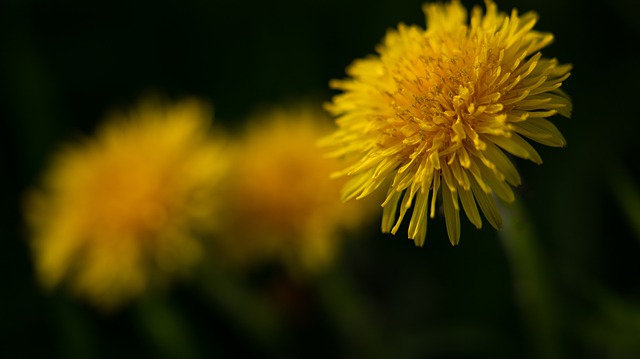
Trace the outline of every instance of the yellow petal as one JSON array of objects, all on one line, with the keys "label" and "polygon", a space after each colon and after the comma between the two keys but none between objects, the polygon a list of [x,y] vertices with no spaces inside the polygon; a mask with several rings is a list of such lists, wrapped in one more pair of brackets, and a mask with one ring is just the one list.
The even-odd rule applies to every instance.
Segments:
[{"label": "yellow petal", "polygon": [[471,190],[460,190],[459,193],[460,200],[463,208],[468,218],[473,225],[478,229],[482,227],[482,221],[478,211],[476,203]]},{"label": "yellow petal", "polygon": [[564,147],[566,144],[566,140],[554,124],[543,118],[530,118],[527,120],[514,125],[514,130],[519,133],[535,141],[548,146],[557,147]]},{"label": "yellow petal", "polygon": [[536,150],[526,141],[516,133],[512,133],[510,137],[497,136],[491,135],[485,135],[486,138],[513,155],[520,157],[524,159],[528,159],[537,164],[541,164],[542,160]]},{"label": "yellow petal", "polygon": [[452,245],[456,245],[459,243],[460,235],[460,226],[458,206],[457,191],[450,191],[448,186],[442,186],[442,193],[444,212],[447,230],[449,239]]},{"label": "yellow petal", "polygon": [[502,228],[502,219],[500,214],[495,203],[490,194],[485,193],[472,178],[471,186],[474,196],[484,215],[492,226],[497,229]]}]

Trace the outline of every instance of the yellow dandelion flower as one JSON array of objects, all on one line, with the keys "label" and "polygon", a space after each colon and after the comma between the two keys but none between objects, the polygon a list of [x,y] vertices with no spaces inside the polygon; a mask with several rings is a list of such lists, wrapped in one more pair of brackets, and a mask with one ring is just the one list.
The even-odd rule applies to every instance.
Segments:
[{"label": "yellow dandelion flower", "polygon": [[233,166],[228,170],[226,185],[223,186],[226,204],[223,219],[225,230],[221,237],[222,253],[229,263],[237,267],[246,268],[259,263],[272,262],[282,263],[291,270],[312,272],[323,268],[333,260],[337,252],[341,230],[353,228],[362,222],[369,207],[358,204],[344,204],[339,199],[340,183],[330,180],[329,174],[341,167],[337,160],[328,161],[322,150],[316,146],[316,140],[332,132],[331,120],[323,111],[308,104],[286,108],[274,108],[261,111],[250,120],[247,129],[232,147]]},{"label": "yellow dandelion flower", "polygon": [[211,231],[215,200],[214,194],[221,170],[219,144],[208,134],[210,110],[206,105],[195,100],[186,100],[170,105],[151,99],[128,113],[115,114],[108,119],[95,138],[69,146],[55,156],[40,189],[33,190],[27,198],[25,212],[32,234],[31,243],[38,276],[45,287],[52,288],[65,282],[78,295],[84,297],[103,309],[114,309],[128,300],[139,295],[152,285],[163,285],[173,277],[185,274],[203,255],[197,235]]},{"label": "yellow dandelion flower", "polygon": [[466,10],[457,0],[446,4],[424,4],[428,28],[400,24],[397,29],[389,31],[377,51],[378,55],[355,61],[347,70],[350,79],[331,81],[331,87],[344,91],[335,96],[327,108],[337,119],[338,130],[324,141],[324,145],[334,147],[333,156],[356,156],[360,161],[337,174],[353,177],[343,190],[343,199],[362,198],[373,192],[388,178],[392,179],[383,208],[382,231],[395,234],[409,208],[414,207],[407,234],[420,246],[425,242],[428,216],[434,219],[437,195],[441,196],[449,238],[453,245],[459,243],[460,229],[459,215],[460,203],[471,223],[480,229],[482,222],[477,206],[494,228],[502,225],[493,195],[507,202],[515,200],[511,187],[519,185],[521,180],[515,167],[503,151],[539,164],[542,160],[536,151],[523,137],[550,146],[562,146],[566,143],[558,128],[547,119],[557,113],[569,118],[571,107],[570,98],[558,88],[570,76],[571,65],[560,65],[556,59],[544,58],[539,51],[552,42],[554,35],[533,30],[538,17],[533,11],[520,15],[515,9],[508,15],[498,11],[494,2],[487,0],[485,13],[478,7],[474,8],[468,24]]}]

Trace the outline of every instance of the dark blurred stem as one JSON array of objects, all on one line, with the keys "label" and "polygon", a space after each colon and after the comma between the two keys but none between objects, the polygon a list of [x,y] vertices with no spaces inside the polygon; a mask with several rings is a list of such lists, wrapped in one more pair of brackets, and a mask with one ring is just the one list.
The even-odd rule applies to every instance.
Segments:
[{"label": "dark blurred stem", "polygon": [[531,337],[534,353],[533,357],[542,358],[561,358],[560,347],[560,330],[558,326],[561,322],[559,316],[557,294],[554,290],[551,278],[544,256],[539,247],[537,236],[526,211],[517,198],[513,203],[506,205],[501,203],[500,209],[504,220],[504,226],[499,232],[511,269],[515,291],[516,299]]},{"label": "dark blurred stem", "polygon": [[100,358],[99,340],[96,331],[95,323],[91,321],[86,312],[82,311],[79,306],[71,302],[67,298],[56,297],[51,301],[54,305],[53,318],[55,322],[56,342],[60,347],[61,353],[61,357],[72,359],[91,358]]},{"label": "dark blurred stem", "polygon": [[333,326],[339,337],[344,339],[349,349],[353,350],[354,357],[379,358],[386,358],[391,356],[385,350],[389,349],[384,344],[384,338],[381,332],[374,312],[367,301],[360,294],[344,272],[334,270],[325,273],[317,277],[315,282],[321,304],[328,317],[327,319]]},{"label": "dark blurred stem", "polygon": [[177,308],[167,301],[165,297],[157,295],[147,295],[138,303],[134,313],[136,321],[140,328],[141,332],[145,334],[151,346],[155,352],[155,357],[168,359],[177,358],[183,358],[187,359],[200,357],[191,328],[187,320]]},{"label": "dark blurred stem", "polygon": [[271,357],[278,357],[283,354],[278,352],[282,350],[285,330],[283,320],[277,311],[269,302],[263,293],[253,290],[246,286],[241,279],[234,277],[230,271],[225,271],[209,262],[202,271],[198,285],[203,296],[208,305],[223,313],[239,333],[247,338],[248,342],[258,345],[258,349],[266,353]]},{"label": "dark blurred stem", "polygon": [[607,161],[609,166],[608,175],[608,179],[611,189],[625,216],[636,239],[640,242],[640,192],[631,175],[619,162],[611,157]]}]

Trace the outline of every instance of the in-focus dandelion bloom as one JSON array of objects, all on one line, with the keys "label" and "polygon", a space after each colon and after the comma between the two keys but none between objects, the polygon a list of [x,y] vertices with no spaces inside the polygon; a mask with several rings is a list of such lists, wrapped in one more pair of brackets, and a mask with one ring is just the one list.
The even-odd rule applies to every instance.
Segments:
[{"label": "in-focus dandelion bloom", "polygon": [[230,154],[233,165],[229,168],[223,188],[225,207],[222,217],[225,230],[220,236],[220,254],[235,268],[248,268],[267,263],[279,263],[296,273],[312,273],[327,267],[336,256],[343,236],[341,230],[349,230],[365,222],[366,213],[375,214],[365,203],[342,203],[339,198],[341,183],[330,180],[329,175],[341,167],[338,160],[327,160],[323,151],[315,145],[318,139],[329,134],[332,129],[331,119],[320,108],[304,102],[287,108],[271,108],[258,112],[248,120],[247,128],[231,146]]},{"label": "in-focus dandelion bloom", "polygon": [[360,161],[337,174],[352,176],[343,190],[343,199],[362,198],[373,192],[388,178],[393,178],[383,208],[382,231],[395,234],[409,208],[414,207],[407,234],[421,246],[426,236],[427,218],[435,216],[437,196],[441,196],[449,239],[453,245],[459,243],[460,229],[459,215],[460,203],[470,221],[479,229],[482,224],[477,205],[491,225],[498,229],[502,222],[492,195],[508,202],[515,200],[511,187],[519,185],[521,180],[516,169],[504,152],[538,163],[543,162],[537,152],[522,136],[549,146],[563,146],[566,142],[558,130],[547,118],[557,113],[569,118],[571,107],[570,98],[558,88],[569,77],[570,65],[560,65],[556,59],[544,58],[539,51],[552,42],[554,35],[533,30],[538,17],[532,11],[519,16],[515,9],[508,15],[498,12],[494,2],[486,1],[486,14],[478,7],[474,8],[468,24],[466,10],[457,0],[447,4],[424,4],[427,29],[400,24],[396,30],[389,31],[377,50],[378,55],[355,61],[347,70],[350,79],[331,81],[332,88],[342,90],[326,108],[337,117],[338,130],[324,141],[324,145],[335,147],[334,156],[356,156]]},{"label": "in-focus dandelion bloom", "polygon": [[219,144],[209,133],[211,111],[207,105],[195,100],[184,100],[171,105],[155,100],[149,100],[127,113],[114,114],[103,126],[96,137],[67,147],[55,156],[40,188],[29,193],[25,207],[27,220],[32,233],[31,242],[38,276],[45,287],[52,288],[65,282],[72,291],[106,310],[114,309],[152,286],[164,285],[174,277],[186,274],[202,256],[198,235],[211,230],[216,200],[215,192],[222,170]]}]

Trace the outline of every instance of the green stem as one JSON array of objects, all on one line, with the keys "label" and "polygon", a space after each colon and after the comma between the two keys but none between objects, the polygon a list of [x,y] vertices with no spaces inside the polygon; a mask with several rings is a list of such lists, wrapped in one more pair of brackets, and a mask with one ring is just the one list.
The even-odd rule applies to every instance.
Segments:
[{"label": "green stem", "polygon": [[554,290],[544,257],[538,245],[539,241],[526,211],[518,199],[508,205],[501,204],[501,211],[504,221],[504,227],[499,232],[506,254],[509,260],[515,288],[516,299],[523,315],[525,323],[529,328],[533,343],[539,353],[534,357],[549,358],[561,358],[559,341],[560,331],[558,325],[560,321],[558,317],[557,296]]}]

